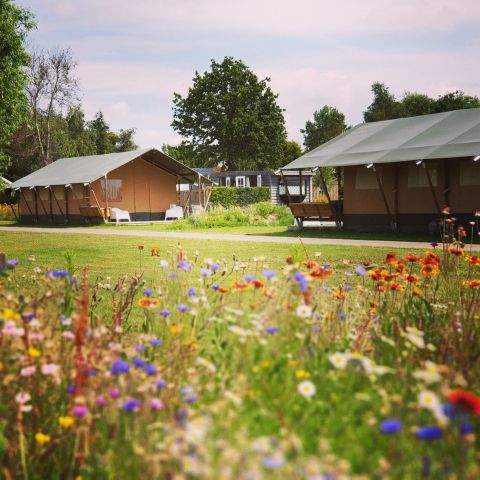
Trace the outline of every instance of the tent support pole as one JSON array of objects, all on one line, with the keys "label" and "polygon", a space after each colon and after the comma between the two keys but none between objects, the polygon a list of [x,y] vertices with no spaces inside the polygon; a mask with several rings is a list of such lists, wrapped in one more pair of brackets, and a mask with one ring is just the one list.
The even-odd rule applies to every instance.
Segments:
[{"label": "tent support pole", "polygon": [[395,231],[398,227],[399,215],[399,167],[398,163],[395,163],[394,166],[394,211]]},{"label": "tent support pole", "polygon": [[[38,197],[39,202],[40,200],[40,204],[41,206],[43,211],[48,218],[48,214],[49,215],[46,208],[45,207],[41,198],[40,195],[37,195],[37,192],[35,187],[34,189],[36,201]],[[37,215],[38,217],[38,214]]]},{"label": "tent support pole", "polygon": [[[38,216],[34,214],[29,205],[27,200],[25,196],[25,194],[23,194],[23,198],[29,212],[34,219],[34,221],[38,221]],[[20,189],[20,192],[22,196],[22,189]]]},{"label": "tent support pole", "polygon": [[68,187],[66,186],[64,187],[65,201],[66,221],[68,224],[70,220],[69,217],[69,210],[68,193]]},{"label": "tent support pole", "polygon": [[284,172],[280,170],[280,174],[281,178],[282,181],[285,186],[285,190],[289,204],[293,202],[292,201],[288,187],[288,184],[285,177],[283,173]]},{"label": "tent support pole", "polygon": [[443,198],[445,207],[448,207],[450,202],[450,190],[449,165],[448,161],[444,158],[443,163],[444,187],[444,196]]},{"label": "tent support pole", "polygon": [[380,176],[377,169],[374,164],[373,168],[379,189],[388,215],[391,219],[392,217],[395,223],[395,219],[392,214],[384,189],[383,185],[381,181]]},{"label": "tent support pole", "polygon": [[192,191],[192,185],[190,184],[189,188],[189,192],[185,203],[184,210],[184,215],[186,215],[187,214],[190,202],[190,199]]},{"label": "tent support pole", "polygon": [[17,221],[18,223],[19,219],[12,204],[9,204],[9,206],[14,216],[16,221]]},{"label": "tent support pole", "polygon": [[90,189],[92,193],[97,206],[100,210],[103,219],[105,222],[105,215],[103,210],[99,203],[94,190],[91,186],[91,183],[90,185]]},{"label": "tent support pole", "polygon": [[427,179],[428,185],[429,183],[429,188],[433,198],[435,205],[438,214],[441,215],[441,210],[440,205],[437,198],[433,184],[431,176],[426,163],[423,163],[422,166],[424,167]]},{"label": "tent support pole", "polygon": [[104,222],[108,216],[108,181],[107,174],[105,174],[105,213]]},{"label": "tent support pole", "polygon": [[303,191],[303,184],[302,186],[303,180],[302,174],[302,170],[300,167],[299,172],[299,189],[300,201],[302,201],[301,199]]},{"label": "tent support pole", "polygon": [[323,189],[327,198],[331,211],[333,217],[335,222],[338,223],[337,213],[336,210],[333,205],[328,189],[323,173],[321,168],[318,169],[319,173],[320,181],[322,185],[322,189]]},{"label": "tent support pole", "polygon": [[55,201],[61,214],[64,218],[66,221],[67,219],[67,218],[63,212],[57,198],[56,197],[54,191],[52,187],[50,187],[51,194],[52,194]]},{"label": "tent support pole", "polygon": [[54,222],[53,209],[52,193],[50,188],[48,189],[49,193],[49,198],[50,214],[52,224]]}]

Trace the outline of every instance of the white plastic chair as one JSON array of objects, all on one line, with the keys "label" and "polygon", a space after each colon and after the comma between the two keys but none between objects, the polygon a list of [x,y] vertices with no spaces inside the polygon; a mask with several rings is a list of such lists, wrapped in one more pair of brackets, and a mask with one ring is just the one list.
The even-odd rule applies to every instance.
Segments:
[{"label": "white plastic chair", "polygon": [[177,219],[175,220],[181,219],[184,217],[183,208],[180,206],[171,206],[171,208],[167,209],[165,215],[165,220],[172,219]]},{"label": "white plastic chair", "polygon": [[130,215],[128,211],[119,209],[120,208],[111,208],[111,215],[110,220],[115,222],[118,223],[122,220],[127,220],[125,221],[131,222]]}]

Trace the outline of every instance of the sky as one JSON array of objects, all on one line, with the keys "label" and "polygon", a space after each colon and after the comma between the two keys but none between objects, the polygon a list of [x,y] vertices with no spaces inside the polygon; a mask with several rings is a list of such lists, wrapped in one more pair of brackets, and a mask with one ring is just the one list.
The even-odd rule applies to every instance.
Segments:
[{"label": "sky", "polygon": [[375,81],[384,82],[398,98],[405,92],[424,92],[435,98],[449,91],[461,90],[467,94],[480,96],[480,0],[127,0],[15,0],[18,4],[31,10],[36,16],[38,27],[30,36],[31,44],[41,48],[70,47],[78,64],[76,72],[82,91],[82,104],[88,120],[100,109],[113,130],[136,127],[135,141],[141,147],[161,147],[163,143],[176,144],[181,140],[170,125],[173,118],[173,93],[187,94],[195,71],[202,73],[208,70],[212,58],[219,62],[227,55],[241,60],[261,78],[270,77],[272,90],[278,94],[278,103],[283,108],[289,138],[303,144],[301,129],[314,113],[325,105],[333,106],[345,114],[347,124],[352,125],[362,122],[362,113],[372,101],[371,86]]}]

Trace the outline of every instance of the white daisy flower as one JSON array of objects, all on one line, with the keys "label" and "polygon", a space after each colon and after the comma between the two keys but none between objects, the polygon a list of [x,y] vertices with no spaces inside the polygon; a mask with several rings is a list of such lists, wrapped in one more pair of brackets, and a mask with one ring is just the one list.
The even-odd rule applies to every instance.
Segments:
[{"label": "white daisy flower", "polygon": [[310,381],[309,380],[305,380],[305,381],[300,382],[297,387],[297,391],[304,397],[306,398],[310,398],[316,393],[316,389],[314,384]]}]

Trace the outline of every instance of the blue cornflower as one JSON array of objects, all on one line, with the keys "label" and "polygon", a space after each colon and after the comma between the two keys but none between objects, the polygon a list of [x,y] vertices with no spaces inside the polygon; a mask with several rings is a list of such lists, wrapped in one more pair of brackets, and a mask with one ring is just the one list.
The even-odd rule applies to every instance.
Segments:
[{"label": "blue cornflower", "polygon": [[166,388],[167,386],[167,382],[165,380],[161,379],[159,379],[156,383],[156,387],[159,389]]},{"label": "blue cornflower", "polygon": [[212,272],[211,271],[210,269],[206,268],[201,268],[200,272],[202,276],[206,276],[204,277],[210,276]]},{"label": "blue cornflower", "polygon": [[219,270],[220,266],[219,264],[215,263],[210,266],[210,269],[214,272],[218,270]]},{"label": "blue cornflower", "polygon": [[253,281],[254,279],[255,281],[255,277],[253,275],[249,274],[243,276],[244,281],[248,283]]},{"label": "blue cornflower", "polygon": [[360,276],[364,276],[367,275],[367,271],[364,266],[360,265],[359,265],[355,268],[355,272]]},{"label": "blue cornflower", "polygon": [[276,277],[277,275],[274,271],[270,270],[267,269],[267,270],[262,271],[262,275],[268,279],[269,280],[270,280]]},{"label": "blue cornflower", "polygon": [[307,280],[304,274],[300,272],[296,272],[294,275],[294,278],[296,282],[297,282],[301,292],[303,293],[306,291],[307,287]]},{"label": "blue cornflower", "polygon": [[395,418],[391,418],[383,421],[379,426],[380,432],[386,434],[393,434],[397,433],[401,430],[403,425],[401,420]]},{"label": "blue cornflower", "polygon": [[313,325],[312,328],[313,331],[318,333],[319,331],[320,333],[321,329],[319,325]]},{"label": "blue cornflower", "polygon": [[152,296],[153,292],[153,290],[151,289],[144,289],[143,292],[144,295],[148,297]]},{"label": "blue cornflower", "polygon": [[137,357],[134,357],[132,360],[132,365],[133,365],[138,368],[144,368],[145,364],[145,362],[141,359]]},{"label": "blue cornflower", "polygon": [[279,455],[267,455],[262,458],[262,463],[265,468],[273,470],[279,468],[283,466],[285,462],[283,456]]},{"label": "blue cornflower", "polygon": [[156,374],[157,372],[155,365],[151,364],[144,364],[143,369],[147,374],[147,375],[152,376]]},{"label": "blue cornflower", "polygon": [[179,312],[183,313],[188,311],[189,309],[189,307],[188,306],[183,304],[179,304],[178,307],[177,306]]},{"label": "blue cornflower", "polygon": [[147,348],[145,345],[137,345],[135,348],[136,351],[139,352],[143,352],[148,349]]},{"label": "blue cornflower", "polygon": [[214,291],[218,291],[220,288],[220,286],[216,284],[212,285],[211,287]]},{"label": "blue cornflower", "polygon": [[129,369],[129,365],[127,361],[121,360],[116,360],[113,364],[112,368],[111,369],[111,374],[113,375],[117,375],[125,373],[128,373]]},{"label": "blue cornflower", "polygon": [[162,310],[158,313],[162,316],[166,318],[167,317],[171,315],[170,311],[166,310]]},{"label": "blue cornflower", "polygon": [[197,289],[193,287],[188,289],[187,294],[189,297],[193,297],[196,296],[197,292]]},{"label": "blue cornflower", "polygon": [[46,276],[52,278],[64,278],[68,276],[69,275],[68,271],[60,270],[51,270],[46,273]]},{"label": "blue cornflower", "polygon": [[162,344],[161,340],[157,339],[153,339],[148,343],[154,347],[160,346]]},{"label": "blue cornflower", "polygon": [[26,314],[22,313],[21,315],[22,319],[26,321],[30,321],[35,318],[33,313]]},{"label": "blue cornflower", "polygon": [[73,277],[69,279],[69,283],[74,285],[77,284],[78,284],[78,279],[77,279]]},{"label": "blue cornflower", "polygon": [[190,404],[194,403],[197,399],[198,397],[194,394],[190,395],[189,395],[185,397],[184,398],[184,402],[188,404]]},{"label": "blue cornflower", "polygon": [[471,424],[467,423],[461,423],[459,426],[460,433],[463,435],[467,435],[468,434],[473,433],[473,427]]},{"label": "blue cornflower", "polygon": [[439,426],[435,425],[429,425],[431,426],[426,426],[417,428],[416,433],[417,438],[424,440],[433,440],[438,439],[442,437],[443,433],[442,429]]},{"label": "blue cornflower", "polygon": [[270,334],[274,334],[278,332],[279,330],[280,329],[276,326],[270,326],[265,329],[266,333]]},{"label": "blue cornflower", "polygon": [[129,413],[133,413],[134,412],[142,406],[141,402],[137,400],[132,399],[125,401],[122,405],[122,409],[125,411]]},{"label": "blue cornflower", "polygon": [[177,274],[175,272],[172,272],[168,273],[167,277],[169,278],[173,278],[177,277]]},{"label": "blue cornflower", "polygon": [[12,269],[12,270],[16,268],[15,267],[19,265],[19,260],[15,259],[10,259],[12,260],[7,260],[6,264],[7,266],[7,268]]},{"label": "blue cornflower", "polygon": [[341,319],[345,319],[347,318],[346,314],[342,313],[343,314],[339,314],[339,318]]},{"label": "blue cornflower", "polygon": [[75,387],[74,385],[70,385],[66,387],[67,394],[68,393],[75,393]]}]

